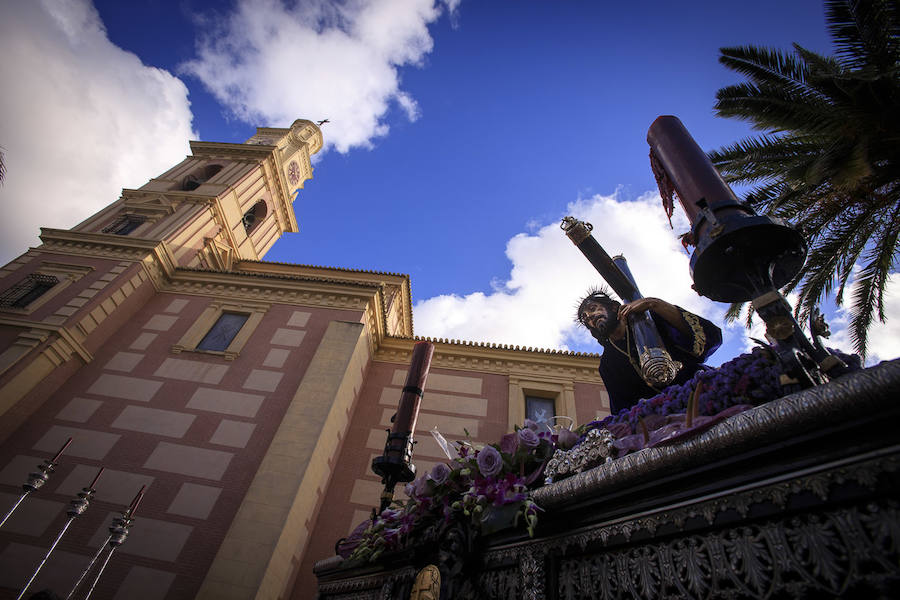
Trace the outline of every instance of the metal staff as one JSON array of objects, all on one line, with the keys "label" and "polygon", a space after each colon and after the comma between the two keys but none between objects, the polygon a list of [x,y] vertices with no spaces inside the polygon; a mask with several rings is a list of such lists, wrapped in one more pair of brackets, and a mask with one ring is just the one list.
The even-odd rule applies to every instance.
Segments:
[{"label": "metal staff", "polygon": [[35,571],[22,590],[16,600],[21,600],[56,547],[69,527],[75,519],[86,511],[89,506],[91,500],[96,492],[94,487],[105,468],[101,467],[90,485],[78,493],[78,497],[70,501],[67,511],[69,518],[45,555]]},{"label": "metal staff", "polygon": [[[631,324],[636,348],[638,355],[642,378],[652,386],[664,387],[673,381],[682,367],[682,363],[671,358],[664,345],[649,311],[644,311],[639,314],[631,316]],[[633,285],[636,297],[627,301],[632,301],[642,297],[624,256],[618,255],[612,259],[614,263]]]},{"label": "metal staff", "polygon": [[415,477],[415,465],[411,464],[412,449],[414,442],[413,437],[425,384],[434,350],[434,346],[429,342],[417,342],[414,347],[410,367],[402,393],[397,412],[392,419],[392,426],[389,431],[383,454],[372,461],[372,470],[381,477],[384,488],[381,498],[380,511],[388,507],[393,499],[395,483],[412,481]]},{"label": "metal staff", "polygon": [[[559,226],[620,298],[627,303],[642,298],[624,257],[611,258],[593,236],[591,232],[594,227],[590,224],[567,215]],[[673,381],[682,365],[671,358],[648,311],[630,316],[627,324],[634,336],[638,353],[640,375],[649,386],[657,388],[664,387]]]},{"label": "metal staff", "polygon": [[116,549],[126,540],[130,528],[133,524],[135,519],[133,518],[139,504],[144,494],[144,490],[146,486],[143,486],[132,502],[128,510],[124,513],[122,517],[114,519],[112,524],[109,529],[110,535],[107,540],[110,550],[91,585],[84,600],[88,600],[92,594],[98,582]]},{"label": "metal staff", "polygon": [[[65,600],[70,600],[74,595],[76,591],[86,576],[90,571],[103,551],[111,540],[113,535],[112,530],[110,526],[110,534],[100,546],[88,565],[83,571],[67,596]],[[144,485],[133,500],[126,511],[122,514],[124,519],[131,519],[143,495],[146,485]],[[115,519],[112,524],[114,526],[119,519]]]},{"label": "metal staff", "polygon": [[49,476],[53,473],[58,463],[59,458],[71,443],[74,438],[70,437],[51,460],[45,459],[41,464],[37,466],[38,471],[33,472],[28,474],[28,478],[23,487],[24,492],[0,522],[0,528],[9,518],[30,493],[40,488],[49,480]]}]

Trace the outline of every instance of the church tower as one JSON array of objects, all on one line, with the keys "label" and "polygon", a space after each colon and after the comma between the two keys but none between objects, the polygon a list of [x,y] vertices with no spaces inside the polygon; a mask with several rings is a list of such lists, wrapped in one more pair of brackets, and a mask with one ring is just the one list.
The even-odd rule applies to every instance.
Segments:
[{"label": "church tower", "polygon": [[138,189],[124,189],[120,199],[74,228],[73,231],[111,234],[163,241],[171,251],[177,266],[229,270],[236,260],[260,260],[283,233],[299,231],[291,201],[312,175],[310,157],[321,149],[323,141],[321,130],[308,120],[296,120],[290,128],[258,128],[257,133],[243,144],[191,141],[191,154],[180,163]]}]

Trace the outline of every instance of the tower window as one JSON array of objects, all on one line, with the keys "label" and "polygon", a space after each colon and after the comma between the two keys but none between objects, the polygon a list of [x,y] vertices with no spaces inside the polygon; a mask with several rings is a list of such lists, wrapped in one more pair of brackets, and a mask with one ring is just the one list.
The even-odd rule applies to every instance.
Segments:
[{"label": "tower window", "polygon": [[196,190],[200,186],[202,182],[194,175],[189,175],[183,180],[182,190],[187,191],[191,191]]},{"label": "tower window", "polygon": [[224,352],[235,338],[246,322],[249,316],[248,314],[228,313],[222,313],[209,331],[200,342],[197,347],[198,350],[204,350]]},{"label": "tower window", "polygon": [[59,283],[59,279],[54,276],[37,273],[34,273],[29,275],[24,279],[1,294],[0,295],[0,307],[21,308],[25,308],[34,301]]},{"label": "tower window", "polygon": [[182,190],[187,191],[192,191],[196,189],[215,175],[222,170],[223,166],[218,164],[214,164],[212,165],[208,165],[197,170],[185,177],[182,184]]},{"label": "tower window", "polygon": [[147,220],[143,217],[134,215],[120,215],[109,225],[102,230],[103,233],[111,233],[117,235],[127,235],[133,231]]},{"label": "tower window", "polygon": [[268,209],[265,200],[260,200],[242,216],[242,220],[245,230],[248,234],[265,219]]}]

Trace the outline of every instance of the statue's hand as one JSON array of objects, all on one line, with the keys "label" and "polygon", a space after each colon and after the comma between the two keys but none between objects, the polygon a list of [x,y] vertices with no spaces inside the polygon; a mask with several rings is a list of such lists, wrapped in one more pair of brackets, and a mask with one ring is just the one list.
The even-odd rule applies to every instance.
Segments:
[{"label": "statue's hand", "polygon": [[631,314],[638,314],[647,310],[657,310],[661,304],[668,304],[657,298],[647,297],[649,298],[641,298],[626,304],[620,307],[618,314],[619,320],[624,320]]}]

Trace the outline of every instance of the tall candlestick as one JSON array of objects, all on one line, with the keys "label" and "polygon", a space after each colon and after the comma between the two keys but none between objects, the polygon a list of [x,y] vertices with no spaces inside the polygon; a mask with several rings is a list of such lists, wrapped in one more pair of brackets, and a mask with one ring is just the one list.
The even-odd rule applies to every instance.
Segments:
[{"label": "tall candlestick", "polygon": [[411,462],[413,438],[422,397],[434,350],[433,344],[426,342],[417,342],[414,347],[409,371],[402,391],[398,409],[392,420],[392,426],[389,431],[383,455],[372,460],[372,470],[381,477],[385,486],[381,499],[381,510],[385,509],[393,499],[395,483],[411,481],[415,478],[415,467]]},{"label": "tall candlestick", "polygon": [[84,488],[78,493],[77,497],[69,502],[69,507],[66,512],[69,517],[47,552],[29,580],[23,588],[16,600],[21,600],[25,595],[29,587],[34,581],[56,547],[74,520],[86,511],[96,491],[94,487],[105,468],[101,467],[91,483],[89,487]]},{"label": "tall candlestick", "polygon": [[87,593],[85,600],[89,598],[117,546],[123,543],[128,533],[128,529],[134,521],[133,517],[146,489],[146,485],[143,485],[126,510],[122,513],[122,517],[114,519],[112,524],[109,528],[110,533],[104,542],[98,549],[86,568],[82,572],[65,599],[72,600],[77,590],[104,550],[109,546],[110,550]]},{"label": "tall candlestick", "polygon": [[74,439],[70,437],[55,455],[52,459],[46,459],[37,467],[38,471],[29,473],[28,478],[22,487],[24,492],[0,522],[1,528],[29,494],[35,491],[41,487],[49,480],[49,476],[53,473],[60,457]]}]

